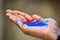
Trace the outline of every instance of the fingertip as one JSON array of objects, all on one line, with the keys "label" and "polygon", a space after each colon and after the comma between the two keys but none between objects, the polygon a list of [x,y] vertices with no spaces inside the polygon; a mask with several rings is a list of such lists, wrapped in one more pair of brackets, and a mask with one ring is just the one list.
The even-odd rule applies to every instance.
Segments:
[{"label": "fingertip", "polygon": [[7,13],[11,13],[13,11],[9,9],[6,10]]},{"label": "fingertip", "polygon": [[43,18],[35,14],[31,16],[33,17],[31,18],[38,20],[42,20]]},{"label": "fingertip", "polygon": [[7,16],[11,16],[13,14],[9,13],[4,14]]}]

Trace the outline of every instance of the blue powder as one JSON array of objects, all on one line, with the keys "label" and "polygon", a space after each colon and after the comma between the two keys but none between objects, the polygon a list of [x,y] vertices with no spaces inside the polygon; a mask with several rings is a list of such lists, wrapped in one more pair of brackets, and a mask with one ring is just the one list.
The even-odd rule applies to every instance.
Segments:
[{"label": "blue powder", "polygon": [[15,21],[16,25],[18,22],[17,18]]},{"label": "blue powder", "polygon": [[47,24],[40,20],[41,21],[36,21],[32,22],[34,21],[27,23],[23,21],[22,22],[22,23],[27,25],[29,27],[30,26],[34,27],[35,26],[42,26],[40,27],[44,26],[48,26],[48,24]]}]

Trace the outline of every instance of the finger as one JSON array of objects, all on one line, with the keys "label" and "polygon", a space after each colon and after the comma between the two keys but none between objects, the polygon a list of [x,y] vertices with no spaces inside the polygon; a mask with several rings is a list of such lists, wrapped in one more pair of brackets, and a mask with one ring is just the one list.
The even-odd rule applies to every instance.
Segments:
[{"label": "finger", "polygon": [[36,20],[43,20],[43,18],[39,16],[34,14],[33,16],[32,14],[32,18]]},{"label": "finger", "polygon": [[8,18],[15,23],[15,25],[16,23],[18,27],[24,32],[28,29],[25,29],[28,27],[24,27],[21,20],[19,20],[19,18],[13,15]]},{"label": "finger", "polygon": [[12,10],[9,9],[5,11],[8,13],[11,13],[13,15],[19,15]]},{"label": "finger", "polygon": [[32,17],[29,15],[23,12],[18,11],[14,10],[13,12],[19,14],[17,15],[21,15],[25,17],[26,19],[31,20],[32,20]]},{"label": "finger", "polygon": [[28,23],[31,19],[32,21],[32,17],[25,13],[14,10],[14,11],[8,9],[8,10],[5,11],[13,14],[13,15],[17,16],[21,15],[19,16],[23,15],[21,16],[25,17],[24,20],[26,19]]},{"label": "finger", "polygon": [[26,22],[27,21],[26,18],[21,15],[17,15],[17,17],[18,17]]},{"label": "finger", "polygon": [[5,11],[9,13],[6,14],[6,16],[10,16],[13,15],[13,14],[18,17],[25,21],[27,20],[21,15],[17,15],[16,13],[14,14],[13,11],[8,9],[8,10]]},{"label": "finger", "polygon": [[7,10],[6,11],[6,12],[12,14],[12,15],[16,15],[16,13],[13,13],[13,11],[9,9]]},{"label": "finger", "polygon": [[7,15],[8,17],[13,15],[10,13],[6,13],[6,17]]},{"label": "finger", "polygon": [[8,13],[12,13],[13,11],[9,9],[7,9],[6,12]]},{"label": "finger", "polygon": [[17,24],[20,24],[18,23],[22,20],[17,19],[19,18],[13,15],[9,17],[10,20]]}]

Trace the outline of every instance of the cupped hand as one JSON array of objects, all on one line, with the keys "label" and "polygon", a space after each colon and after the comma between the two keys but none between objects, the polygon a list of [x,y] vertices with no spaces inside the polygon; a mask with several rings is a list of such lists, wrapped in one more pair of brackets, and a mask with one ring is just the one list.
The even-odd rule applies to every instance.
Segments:
[{"label": "cupped hand", "polygon": [[[32,14],[32,17],[29,15],[23,12],[22,12],[15,10],[11,10],[9,9],[5,11],[7,12],[6,15],[7,17],[19,27],[22,31],[24,33],[28,35],[30,35],[36,37],[42,38],[44,40],[56,40],[57,38],[55,32],[56,32],[55,29],[57,25],[56,21],[50,18],[45,19],[39,16],[34,14],[33,16]],[[22,24],[22,20],[25,20],[23,21],[29,22],[33,20],[44,20],[44,21],[48,20],[48,22],[45,22],[49,25],[47,26],[46,26],[40,27],[42,26],[38,27],[37,26],[33,27],[28,27]]]}]

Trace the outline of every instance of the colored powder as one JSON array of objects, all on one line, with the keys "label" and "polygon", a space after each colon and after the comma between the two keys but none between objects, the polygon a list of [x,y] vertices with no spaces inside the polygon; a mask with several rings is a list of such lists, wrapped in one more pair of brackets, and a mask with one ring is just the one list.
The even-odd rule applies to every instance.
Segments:
[{"label": "colored powder", "polygon": [[45,26],[49,26],[47,24],[42,21],[32,21],[28,23],[27,23],[23,21],[22,22],[22,23],[27,25],[28,26],[33,26],[31,27],[38,26],[42,26],[40,27]]},{"label": "colored powder", "polygon": [[34,19],[30,20],[29,21],[26,17],[25,20],[26,18],[26,23],[32,22]]}]

